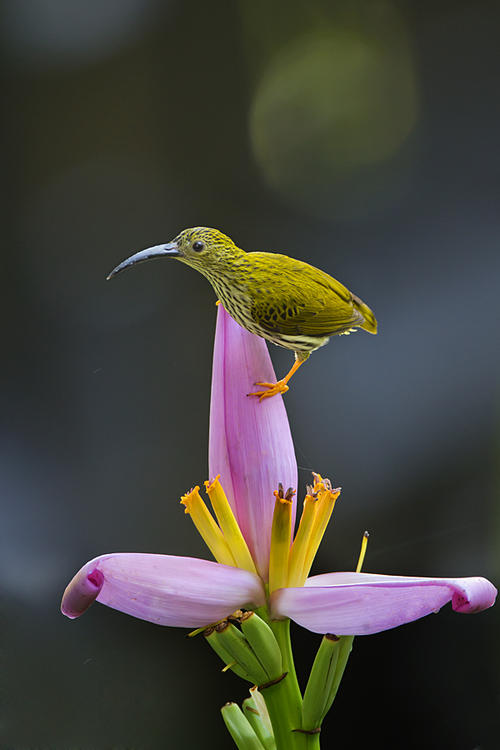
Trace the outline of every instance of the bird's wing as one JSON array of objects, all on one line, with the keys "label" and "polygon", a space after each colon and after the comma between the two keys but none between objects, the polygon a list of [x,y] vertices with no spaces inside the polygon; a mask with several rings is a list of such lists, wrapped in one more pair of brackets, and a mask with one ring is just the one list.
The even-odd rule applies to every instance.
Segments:
[{"label": "bird's wing", "polygon": [[258,265],[258,271],[255,275],[259,280],[258,287],[253,295],[252,316],[266,332],[290,335],[328,336],[344,332],[364,321],[364,317],[356,307],[351,292],[338,281],[324,272],[307,264],[284,255],[269,253],[252,253],[254,263]]}]

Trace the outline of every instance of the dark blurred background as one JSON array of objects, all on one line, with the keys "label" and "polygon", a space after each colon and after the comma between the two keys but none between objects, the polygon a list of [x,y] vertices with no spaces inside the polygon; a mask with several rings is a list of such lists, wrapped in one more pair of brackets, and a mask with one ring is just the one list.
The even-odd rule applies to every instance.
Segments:
[{"label": "dark blurred background", "polygon": [[[182,492],[207,478],[208,413],[216,296],[204,278],[182,264],[151,263],[106,284],[106,272],[132,252],[170,239],[187,225],[215,225],[248,250],[277,249],[326,269],[366,300],[379,316],[380,334],[343,336],[315,354],[295,378],[286,399],[300,467],[300,496],[314,468],[344,488],[314,570],[353,569],[364,529],[371,533],[365,571],[440,576],[484,575],[499,583],[499,220],[499,7],[496,2],[339,0],[225,2],[137,0],[107,0],[93,4],[68,0],[3,0],[2,36],[4,80],[3,196],[1,421],[2,557],[2,749],[154,750],[167,747],[232,747],[217,709],[228,699],[243,700],[247,689],[235,676],[220,674],[217,658],[201,640],[185,641],[183,631],[156,627],[98,606],[74,623],[59,615],[60,595],[70,577],[87,559],[109,551],[143,551],[205,556],[206,550],[178,502]],[[468,618],[445,608],[440,614],[380,635],[358,638],[336,704],[325,725],[322,747],[497,749],[500,726],[499,609]],[[295,628],[298,667],[305,676],[319,638]],[[279,376],[290,366],[290,353],[270,347]]]}]

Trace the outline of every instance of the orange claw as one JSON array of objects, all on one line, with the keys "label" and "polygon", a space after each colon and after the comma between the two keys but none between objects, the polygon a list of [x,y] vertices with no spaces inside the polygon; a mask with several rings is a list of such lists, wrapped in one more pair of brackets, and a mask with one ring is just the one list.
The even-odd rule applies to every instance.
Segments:
[{"label": "orange claw", "polygon": [[263,387],[267,389],[247,394],[249,396],[255,396],[259,398],[259,402],[266,398],[269,398],[275,395],[280,394],[286,393],[289,389],[289,387],[286,383],[286,379],[284,378],[276,383],[262,382],[256,382],[255,385]]},{"label": "orange claw", "polygon": [[300,359],[296,357],[296,359],[290,370],[285,377],[275,383],[263,382],[257,382],[256,385],[265,387],[268,390],[253,392],[246,395],[251,396],[258,396],[261,402],[264,398],[268,398],[281,393],[281,394],[286,393],[289,389],[288,382],[296,371],[306,359]]}]

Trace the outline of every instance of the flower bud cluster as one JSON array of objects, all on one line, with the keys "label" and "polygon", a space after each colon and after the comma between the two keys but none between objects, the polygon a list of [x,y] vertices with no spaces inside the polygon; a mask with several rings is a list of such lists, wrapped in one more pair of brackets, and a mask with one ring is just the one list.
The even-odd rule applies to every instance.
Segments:
[{"label": "flower bud cluster", "polygon": [[280,649],[275,637],[270,627],[259,615],[252,611],[238,611],[232,617],[206,629],[203,634],[208,642],[225,663],[226,669],[230,669],[244,679],[256,685],[265,685],[282,677],[282,657]]}]

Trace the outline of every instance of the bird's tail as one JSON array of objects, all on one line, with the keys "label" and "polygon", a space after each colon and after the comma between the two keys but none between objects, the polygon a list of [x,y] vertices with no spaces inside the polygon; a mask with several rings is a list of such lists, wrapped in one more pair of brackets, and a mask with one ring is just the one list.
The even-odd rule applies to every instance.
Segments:
[{"label": "bird's tail", "polygon": [[358,327],[361,328],[372,334],[377,334],[377,321],[373,313],[369,307],[359,298],[354,295],[353,296],[354,305],[358,311],[362,314],[364,319],[364,323]]}]

